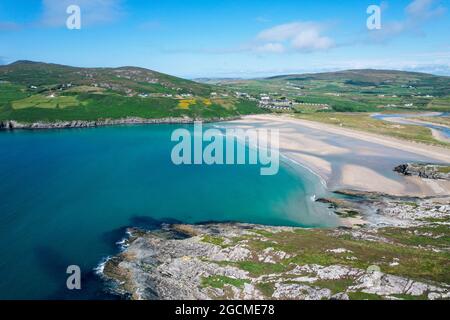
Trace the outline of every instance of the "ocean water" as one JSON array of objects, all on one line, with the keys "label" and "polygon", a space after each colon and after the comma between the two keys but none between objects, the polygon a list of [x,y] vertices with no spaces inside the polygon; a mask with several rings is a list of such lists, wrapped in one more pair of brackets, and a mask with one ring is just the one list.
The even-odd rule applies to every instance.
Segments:
[{"label": "ocean water", "polygon": [[[169,140],[172,130],[181,126],[153,125],[61,130],[0,132],[0,299],[115,299],[104,291],[104,284],[93,270],[105,258],[118,252],[117,242],[124,237],[126,227],[158,228],[162,222],[200,223],[206,221],[237,221],[263,224],[314,227],[330,226],[336,223],[335,217],[322,205],[314,203],[314,196],[324,195],[325,191],[317,178],[307,171],[284,163],[276,176],[261,176],[258,166],[251,165],[231,166],[175,166],[169,158],[174,143]],[[66,268],[70,265],[79,265],[82,271],[82,291],[69,291],[66,287]]]}]

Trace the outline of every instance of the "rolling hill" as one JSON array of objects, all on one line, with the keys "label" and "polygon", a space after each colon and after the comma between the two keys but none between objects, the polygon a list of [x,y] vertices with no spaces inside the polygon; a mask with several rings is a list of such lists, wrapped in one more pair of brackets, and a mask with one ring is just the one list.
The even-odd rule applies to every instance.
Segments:
[{"label": "rolling hill", "polygon": [[46,121],[115,119],[129,117],[153,118],[174,117],[210,118],[235,116],[242,114],[261,112],[254,102],[235,98],[228,95],[226,89],[182,79],[147,69],[134,67],[106,68],[83,68],[29,61],[19,61],[0,67],[0,120],[15,120],[25,122]]},{"label": "rolling hill", "polygon": [[[216,85],[234,90],[243,91],[253,95],[258,95],[262,93],[270,94],[274,96],[283,96],[303,104],[327,104],[335,111],[344,112],[365,111],[406,110],[450,111],[450,77],[438,76],[422,73],[397,71],[393,70],[379,70],[363,69],[311,74],[305,74],[283,75],[261,79],[245,80],[226,80],[215,82]],[[298,112],[305,112],[301,108]]]},{"label": "rolling hill", "polygon": [[[274,98],[287,98],[295,103],[294,113],[327,112],[440,111],[450,112],[450,77],[437,76],[429,74],[387,70],[355,70],[310,74],[282,75],[268,78],[247,80],[239,79],[205,79],[196,82],[137,67],[103,68],[83,68],[29,61],[19,61],[0,67],[0,120],[15,120],[21,122],[118,119],[133,117],[149,119],[172,117],[186,117],[208,119],[266,112],[256,106],[260,94],[268,94]],[[250,96],[237,94],[236,92],[246,93]]]}]

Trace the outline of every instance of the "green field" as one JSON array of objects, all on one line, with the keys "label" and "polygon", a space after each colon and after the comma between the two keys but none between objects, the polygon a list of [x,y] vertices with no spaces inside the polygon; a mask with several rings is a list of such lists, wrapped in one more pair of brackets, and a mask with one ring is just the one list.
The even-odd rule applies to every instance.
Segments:
[{"label": "green field", "polygon": [[[206,81],[209,83],[200,83],[175,77],[146,69],[133,67],[111,68],[81,68],[26,61],[19,61],[12,64],[0,67],[0,120],[15,120],[24,122],[70,120],[93,120],[109,118],[137,117],[148,118],[176,117],[217,118],[271,112],[258,107],[259,94],[268,94],[274,98],[286,98],[294,102],[294,108],[290,112],[302,115],[312,114],[319,121],[326,121],[327,117],[320,114],[332,112],[348,113],[357,112],[391,112],[450,111],[450,78],[417,73],[394,71],[360,70],[313,74],[281,76],[263,79]],[[366,118],[361,118],[361,125],[344,122],[345,126],[360,127],[364,130],[366,125],[370,125],[368,130],[387,129],[390,135],[435,143],[428,130],[418,127],[400,129],[383,124],[367,123]],[[255,99],[236,98],[235,91],[245,92]],[[326,105],[325,109],[316,104]]]},{"label": "green field", "polygon": [[79,68],[23,61],[0,67],[0,120],[14,120],[24,122],[49,121],[115,119],[129,117],[153,118],[176,117],[211,118],[236,116],[244,114],[259,113],[263,112],[254,101],[240,99],[229,96],[225,98],[210,98],[211,92],[226,93],[224,89],[166,75],[149,70],[131,67],[113,69],[109,68],[93,69]]},{"label": "green field", "polygon": [[[160,98],[150,98],[144,99],[136,97],[126,97],[115,95],[84,94],[76,96],[63,96],[49,100],[34,96],[12,102],[12,104],[0,107],[0,120],[5,120],[12,119],[24,122],[78,120],[116,119],[130,117],[154,118],[175,117],[180,117],[187,116],[195,118],[205,118],[228,117],[252,113],[258,113],[262,111],[253,103],[243,100],[236,100],[232,102],[232,106],[228,107],[213,103],[210,105],[206,106],[200,101],[186,109],[179,108],[179,101],[174,99]],[[33,106],[29,102],[34,102],[37,104]]]},{"label": "green field", "polygon": [[448,97],[437,98],[439,99],[434,99],[430,102],[429,107],[430,109],[438,111],[449,112],[450,108],[450,97],[446,96]]},{"label": "green field", "polygon": [[76,106],[80,104],[75,96],[62,96],[48,97],[41,95],[34,95],[20,100],[16,100],[11,103],[13,109],[17,110],[29,108],[40,108],[51,109],[64,108]]},{"label": "green field", "polygon": [[[328,104],[333,111],[344,112],[422,111],[450,111],[450,77],[436,76],[427,74],[396,71],[370,70],[352,70],[339,72],[281,76],[263,79],[243,80],[233,80],[207,81],[232,90],[245,92],[255,96],[262,94],[268,94],[274,97],[286,97],[293,101],[300,103],[307,103]],[[308,108],[298,107],[295,112],[306,113],[315,111]]]},{"label": "green field", "polygon": [[403,125],[375,119],[366,113],[315,113],[311,114],[296,114],[295,116],[302,119],[320,122],[346,128],[384,135],[421,143],[432,144],[450,147],[449,143],[442,142],[435,139],[434,138],[430,129],[421,126],[409,125]]},{"label": "green field", "polygon": [[415,119],[419,120],[432,123],[439,125],[442,125],[450,127],[450,117],[446,116],[448,117],[419,117]]}]

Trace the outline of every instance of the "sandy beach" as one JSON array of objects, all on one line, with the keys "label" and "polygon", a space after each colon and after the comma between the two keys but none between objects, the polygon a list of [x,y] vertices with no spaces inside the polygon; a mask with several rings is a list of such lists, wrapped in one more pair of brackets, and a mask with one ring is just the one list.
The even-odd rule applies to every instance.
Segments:
[{"label": "sandy beach", "polygon": [[244,129],[255,128],[278,129],[280,133],[280,153],[285,157],[298,164],[306,167],[321,177],[329,189],[349,188],[367,191],[381,192],[396,195],[427,196],[450,194],[450,181],[426,180],[415,177],[404,177],[393,171],[394,167],[407,162],[450,163],[450,150],[444,148],[415,143],[378,135],[353,130],[310,121],[297,119],[287,116],[265,115],[244,116],[241,120],[231,121],[227,125]]}]

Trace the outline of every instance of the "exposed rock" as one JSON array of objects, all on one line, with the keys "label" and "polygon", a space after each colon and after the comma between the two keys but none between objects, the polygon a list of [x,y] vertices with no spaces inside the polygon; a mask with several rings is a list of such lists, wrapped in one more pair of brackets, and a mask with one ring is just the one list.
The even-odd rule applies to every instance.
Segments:
[{"label": "exposed rock", "polygon": [[403,164],[395,168],[394,171],[398,172],[404,175],[411,176],[417,176],[426,179],[437,179],[450,180],[450,166],[448,165],[427,164],[415,163],[406,163],[408,164]]},{"label": "exposed rock", "polygon": [[351,251],[344,248],[339,248],[335,249],[331,249],[327,250],[327,252],[338,253],[336,254],[345,253],[351,253]]},{"label": "exposed rock", "polygon": [[293,299],[304,300],[315,300],[330,299],[331,295],[331,290],[322,288],[315,288],[307,285],[299,284],[286,284],[282,283],[280,284],[276,284],[274,293],[272,298],[279,299],[287,299],[291,300]]},{"label": "exposed rock", "polygon": [[101,119],[93,121],[80,121],[82,120],[65,121],[45,122],[23,123],[12,120],[6,120],[0,121],[0,129],[6,130],[23,129],[33,130],[44,129],[54,129],[77,128],[86,128],[110,126],[121,125],[157,124],[188,124],[196,121],[209,122],[217,122],[235,120],[239,117],[234,117],[222,118],[222,117],[203,119],[197,119],[186,117],[182,117],[178,118],[172,117],[156,119],[147,119],[135,117],[127,117],[129,118],[115,119]]},{"label": "exposed rock", "polygon": [[448,287],[446,288],[441,288],[420,282],[410,280],[400,277],[382,273],[380,272],[374,272],[370,273],[367,273],[363,275],[357,280],[358,284],[350,288],[350,290],[354,290],[372,294],[385,295],[405,295],[418,296],[425,295],[429,293],[433,293],[435,298],[439,297],[440,299],[447,298],[449,293]]},{"label": "exposed rock", "polygon": [[[354,197],[344,201],[334,201],[337,210],[341,204],[359,210],[367,220],[366,226],[357,229],[345,228],[321,230],[239,224],[164,225],[162,229],[149,232],[137,229],[129,229],[123,252],[107,261],[103,269],[103,276],[115,282],[114,291],[134,299],[349,299],[375,297],[386,299],[402,299],[408,297],[424,299],[449,299],[450,286],[445,265],[448,265],[448,229],[444,227],[450,219],[450,197],[420,199],[390,196],[381,194],[363,194],[354,192]],[[433,274],[424,269],[428,262],[433,264]],[[420,259],[432,259],[424,263]]]}]

